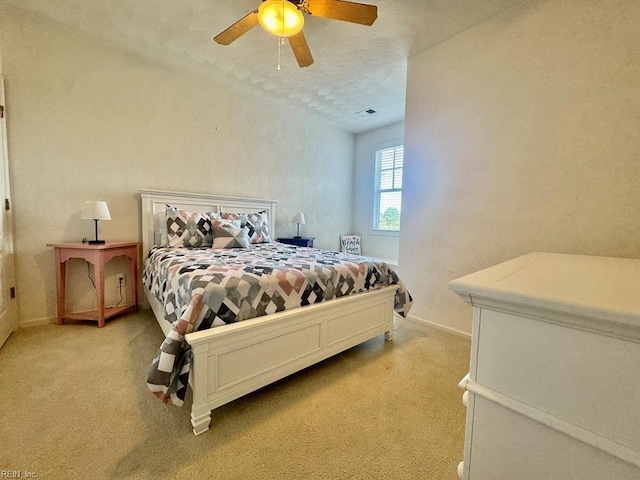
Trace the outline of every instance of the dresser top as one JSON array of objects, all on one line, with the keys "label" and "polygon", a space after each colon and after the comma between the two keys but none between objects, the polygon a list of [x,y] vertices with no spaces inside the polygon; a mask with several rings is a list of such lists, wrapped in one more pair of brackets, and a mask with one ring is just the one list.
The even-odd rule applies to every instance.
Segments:
[{"label": "dresser top", "polygon": [[450,282],[449,287],[471,303],[477,303],[487,299],[572,314],[591,317],[640,327],[640,260],[620,258],[534,252],[457,279]]}]

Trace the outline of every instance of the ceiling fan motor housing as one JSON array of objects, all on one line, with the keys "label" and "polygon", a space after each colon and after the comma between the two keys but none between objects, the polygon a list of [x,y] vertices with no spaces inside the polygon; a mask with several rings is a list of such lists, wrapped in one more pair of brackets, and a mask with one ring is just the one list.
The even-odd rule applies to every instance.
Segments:
[{"label": "ceiling fan motor housing", "polygon": [[[294,54],[300,67],[307,67],[314,61],[302,30],[304,19],[302,12],[313,16],[349,22],[369,26],[373,24],[377,18],[377,7],[373,5],[363,4],[342,0],[262,0],[260,6],[216,36],[213,40],[222,45],[228,45],[260,23],[265,30],[275,35],[288,38]],[[288,21],[292,24],[287,26]]]},{"label": "ceiling fan motor housing", "polygon": [[268,32],[281,37],[290,37],[297,34],[302,30],[304,23],[304,17],[296,4],[292,2],[281,0],[266,0],[258,7],[258,20],[262,27]]}]

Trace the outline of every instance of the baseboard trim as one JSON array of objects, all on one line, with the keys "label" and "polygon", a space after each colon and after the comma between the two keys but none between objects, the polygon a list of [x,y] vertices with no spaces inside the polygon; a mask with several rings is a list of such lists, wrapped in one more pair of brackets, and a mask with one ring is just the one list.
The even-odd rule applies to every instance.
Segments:
[{"label": "baseboard trim", "polygon": [[407,315],[406,319],[413,322],[431,327],[451,334],[457,336],[465,338],[471,341],[471,334],[466,332],[461,331],[441,324],[436,323],[410,315]]},{"label": "baseboard trim", "polygon": [[57,324],[57,320],[55,316],[50,318],[45,317],[45,318],[22,320],[18,322],[18,328],[27,328],[47,325],[52,324]]},{"label": "baseboard trim", "polygon": [[[17,322],[17,328],[26,328],[57,324],[57,317],[45,317],[43,318],[21,320]],[[138,309],[141,310],[150,309],[149,303],[141,299],[138,303]]]}]

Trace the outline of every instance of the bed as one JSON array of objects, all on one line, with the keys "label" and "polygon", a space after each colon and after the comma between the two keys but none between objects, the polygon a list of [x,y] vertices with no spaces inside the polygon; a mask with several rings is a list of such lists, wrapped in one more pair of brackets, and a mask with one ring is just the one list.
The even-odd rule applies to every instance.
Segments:
[{"label": "bed", "polygon": [[[227,258],[247,254],[251,259],[240,258],[240,263],[264,266],[265,257],[269,262],[284,261],[288,265],[304,263],[305,258],[329,258],[328,263],[333,263],[332,255],[345,256],[337,252],[326,252],[272,242],[238,249],[184,248],[164,249],[157,246],[167,241],[162,230],[168,205],[179,211],[192,212],[230,212],[245,216],[260,212],[269,222],[270,238],[275,238],[276,201],[251,198],[140,189],[143,255],[145,263],[144,294],[166,338],[149,370],[148,384],[153,393],[167,403],[181,404],[188,384],[192,390],[191,423],[196,436],[210,429],[211,410],[381,334],[388,340],[392,340],[394,309],[404,315],[411,306],[411,297],[392,270],[388,272],[395,283],[383,286],[369,279],[373,289],[359,293],[355,290],[323,302],[311,291],[313,299],[308,299],[309,291],[298,307],[286,297],[278,296],[277,307],[267,299],[263,306],[237,317],[237,311],[229,321],[224,314],[204,315],[199,295],[207,297],[208,287],[197,290],[203,278],[219,275]],[[167,293],[169,284],[178,285],[177,280],[168,280],[169,272],[179,272],[182,289],[173,294]],[[219,316],[225,321],[211,328],[201,329],[205,319]],[[181,346],[180,356],[165,346],[173,343]],[[374,260],[360,256],[368,269]],[[159,374],[166,376],[162,381],[155,380]],[[349,291],[353,286],[339,286]],[[389,268],[383,264],[374,268]],[[291,280],[292,272],[285,275]]]}]

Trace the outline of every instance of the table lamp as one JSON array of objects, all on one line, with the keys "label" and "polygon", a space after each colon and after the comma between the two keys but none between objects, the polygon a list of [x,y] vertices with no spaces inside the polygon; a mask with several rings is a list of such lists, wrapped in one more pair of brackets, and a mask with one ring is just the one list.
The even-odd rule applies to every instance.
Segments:
[{"label": "table lamp", "polygon": [[110,213],[106,201],[86,201],[85,206],[82,212],[81,219],[92,219],[95,223],[95,240],[89,240],[88,244],[104,244],[106,240],[98,240],[98,220],[111,220]]},{"label": "table lamp", "polygon": [[301,238],[300,236],[300,232],[299,227],[300,229],[300,224],[305,224],[305,220],[303,212],[299,212],[294,215],[292,222],[297,224],[297,234],[293,237],[296,238]]}]

